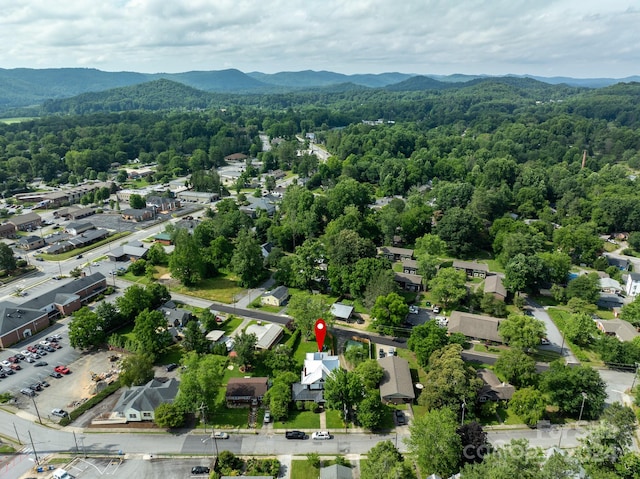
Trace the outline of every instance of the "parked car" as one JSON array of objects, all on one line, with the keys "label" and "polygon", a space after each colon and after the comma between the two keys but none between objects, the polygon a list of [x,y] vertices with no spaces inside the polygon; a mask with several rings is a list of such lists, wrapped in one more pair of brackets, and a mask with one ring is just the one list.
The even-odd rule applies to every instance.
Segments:
[{"label": "parked car", "polygon": [[68,414],[68,413],[62,409],[57,408],[52,410],[51,414],[55,416],[63,418],[69,415]]},{"label": "parked car", "polygon": [[312,434],[311,438],[315,440],[327,440],[331,439],[331,436],[328,431],[319,431],[312,433]]},{"label": "parked car", "polygon": [[166,371],[169,372],[170,372],[176,369],[179,366],[175,363],[171,363],[166,366]]},{"label": "parked car", "polygon": [[47,362],[43,361],[39,361],[34,364],[34,367],[40,367],[47,366],[48,364]]},{"label": "parked car", "polygon": [[191,474],[208,474],[211,472],[210,471],[209,467],[203,466],[196,466],[191,469]]},{"label": "parked car", "polygon": [[65,375],[70,373],[70,371],[67,367],[63,365],[59,365],[59,366],[54,367],[54,371]]},{"label": "parked car", "polygon": [[285,434],[286,439],[304,439],[306,438],[306,434],[304,432],[296,430],[291,430],[293,431],[286,431]]},{"label": "parked car", "polygon": [[34,397],[36,394],[32,389],[26,388],[24,388],[20,390],[21,393],[25,395],[30,397]]},{"label": "parked car", "polygon": [[214,432],[213,434],[213,438],[216,439],[227,439],[229,438],[229,434],[225,432]]}]

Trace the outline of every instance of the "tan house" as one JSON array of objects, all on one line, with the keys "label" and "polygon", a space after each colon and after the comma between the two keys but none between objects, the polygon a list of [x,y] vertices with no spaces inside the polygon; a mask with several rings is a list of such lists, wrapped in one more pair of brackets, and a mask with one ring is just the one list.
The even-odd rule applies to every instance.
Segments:
[{"label": "tan house", "polygon": [[276,306],[277,307],[283,306],[289,297],[289,291],[287,287],[282,285],[270,291],[265,292],[261,297],[261,303],[264,305]]}]

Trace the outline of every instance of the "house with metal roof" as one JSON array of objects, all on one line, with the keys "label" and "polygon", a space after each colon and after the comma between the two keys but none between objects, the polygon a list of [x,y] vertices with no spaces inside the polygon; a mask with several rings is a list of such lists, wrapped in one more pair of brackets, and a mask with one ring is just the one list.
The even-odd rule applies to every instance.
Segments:
[{"label": "house with metal roof", "polygon": [[269,323],[265,325],[259,324],[252,324],[247,327],[245,331],[248,334],[254,334],[257,339],[255,349],[265,350],[269,349],[281,339],[284,333],[284,329],[279,325],[273,323]]},{"label": "house with metal roof", "polygon": [[386,403],[400,404],[410,402],[416,398],[408,362],[403,358],[394,355],[390,355],[378,360],[379,365],[383,368],[384,374],[379,387],[381,400]]},{"label": "house with metal roof", "polygon": [[336,302],[337,303],[332,304],[330,308],[330,314],[334,316],[337,319],[345,321],[349,321],[352,315],[354,310],[353,306],[340,303]]},{"label": "house with metal roof", "polygon": [[313,353],[307,353],[302,372],[301,373],[301,381],[292,385],[292,401],[313,401],[317,403],[324,403],[323,391],[326,378],[330,375],[332,371],[340,367],[339,357],[325,352],[317,352]]}]

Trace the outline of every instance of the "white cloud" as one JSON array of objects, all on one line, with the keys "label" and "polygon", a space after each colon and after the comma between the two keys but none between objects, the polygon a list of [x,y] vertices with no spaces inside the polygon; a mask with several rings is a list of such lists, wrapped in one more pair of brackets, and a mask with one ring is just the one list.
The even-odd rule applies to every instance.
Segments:
[{"label": "white cloud", "polygon": [[10,3],[0,0],[3,12],[0,18],[0,66],[5,68],[22,67],[59,67],[86,66],[108,70],[163,71],[171,72],[231,68],[272,72],[286,70],[325,69],[347,73],[395,71],[422,73],[523,73],[591,77],[598,76],[621,77],[639,73],[640,13],[631,0],[462,0],[324,0],[270,0],[266,2],[243,0],[82,0],[25,0]]}]

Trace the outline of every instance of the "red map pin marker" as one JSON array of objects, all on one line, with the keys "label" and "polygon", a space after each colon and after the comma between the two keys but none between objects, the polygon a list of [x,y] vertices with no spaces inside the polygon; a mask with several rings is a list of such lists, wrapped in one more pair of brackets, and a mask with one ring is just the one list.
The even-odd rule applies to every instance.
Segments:
[{"label": "red map pin marker", "polygon": [[315,323],[315,334],[319,352],[322,352],[325,339],[326,335],[326,328],[327,330],[326,324],[324,320],[320,318]]}]

